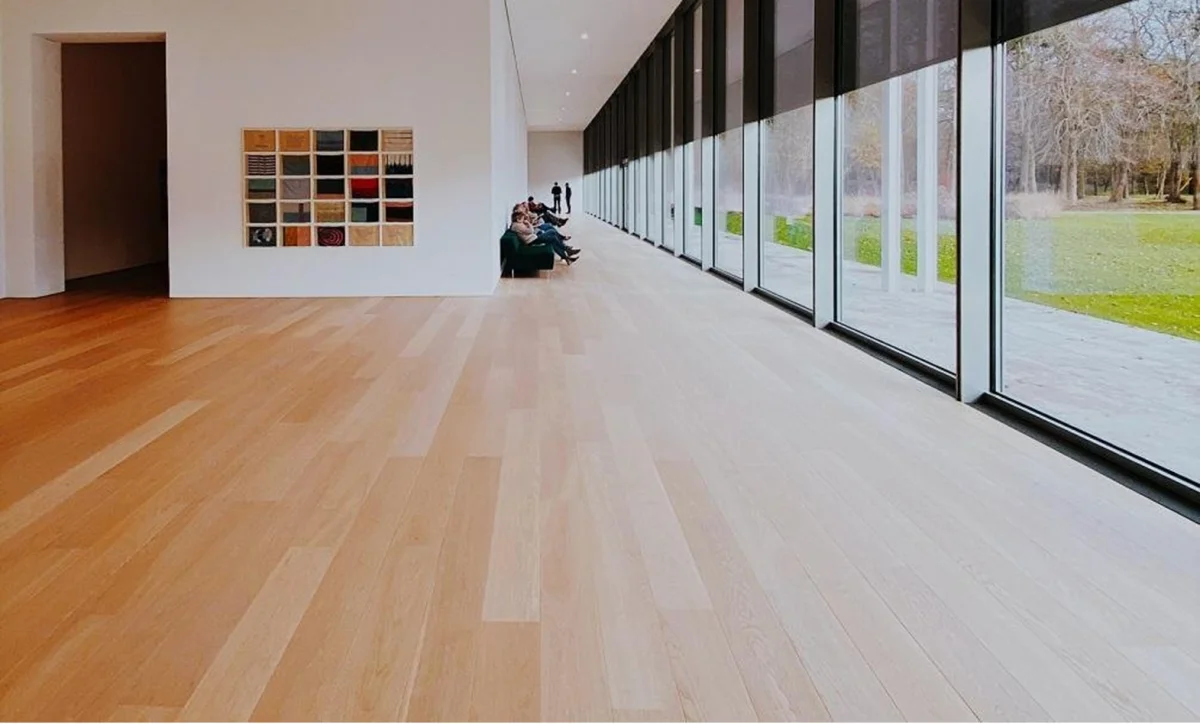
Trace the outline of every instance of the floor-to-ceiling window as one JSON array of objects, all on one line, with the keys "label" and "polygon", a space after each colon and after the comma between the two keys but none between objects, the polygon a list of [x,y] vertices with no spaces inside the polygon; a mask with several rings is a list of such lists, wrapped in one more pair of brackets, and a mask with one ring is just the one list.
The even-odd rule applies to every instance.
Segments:
[{"label": "floor-to-ceiling window", "polygon": [[743,276],[743,175],[744,171],[743,132],[744,21],[745,15],[744,0],[725,0],[725,57],[718,62],[724,62],[724,109],[719,109],[724,115],[724,131],[715,138],[715,230],[714,267],[739,278]]},{"label": "floor-to-ceiling window", "polygon": [[841,99],[842,125],[842,208],[839,321],[946,370],[954,371],[957,357],[955,137],[957,28],[955,3],[946,0],[851,0],[845,5],[848,55],[853,87]]},{"label": "floor-to-ceiling window", "polygon": [[665,106],[668,118],[664,126],[666,136],[663,141],[664,148],[663,159],[663,234],[660,244],[671,251],[675,249],[675,231],[677,199],[675,184],[676,174],[675,169],[676,149],[675,145],[676,101],[676,46],[678,33],[672,33],[665,44],[668,60],[663,64],[667,71],[663,85],[667,98]]},{"label": "floor-to-ceiling window", "polygon": [[760,286],[810,310],[813,305],[813,99],[814,0],[775,0],[774,39],[774,74],[773,115],[761,124],[760,183],[762,218],[759,229],[761,246]]},{"label": "floor-to-ceiling window", "polygon": [[692,13],[692,43],[693,85],[692,108],[692,140],[684,149],[684,172],[686,201],[685,232],[683,254],[697,262],[702,258],[703,182],[702,140],[703,136],[702,117],[704,83],[703,62],[703,5],[698,5]]},{"label": "floor-to-ceiling window", "polygon": [[[1200,5],[1194,0],[1136,0],[1108,10],[1011,39],[1004,48],[1002,362],[997,387],[1003,394],[1187,477],[1200,482],[1200,228]],[[1027,26],[1045,25],[1032,15],[1018,18]]]},{"label": "floor-to-ceiling window", "polygon": [[647,240],[657,243],[662,239],[662,195],[663,191],[661,173],[661,168],[663,153],[657,152],[649,157],[648,183],[647,222]]}]

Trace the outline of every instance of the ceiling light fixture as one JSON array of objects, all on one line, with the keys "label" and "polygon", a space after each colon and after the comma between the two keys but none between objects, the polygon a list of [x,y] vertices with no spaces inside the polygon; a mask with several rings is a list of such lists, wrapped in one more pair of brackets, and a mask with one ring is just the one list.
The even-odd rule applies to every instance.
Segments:
[{"label": "ceiling light fixture", "polygon": [[589,37],[588,33],[584,32],[580,36],[582,40],[587,40],[590,38]]},{"label": "ceiling light fixture", "polygon": [[571,72],[572,75],[577,75],[578,73],[577,69],[572,69]]}]

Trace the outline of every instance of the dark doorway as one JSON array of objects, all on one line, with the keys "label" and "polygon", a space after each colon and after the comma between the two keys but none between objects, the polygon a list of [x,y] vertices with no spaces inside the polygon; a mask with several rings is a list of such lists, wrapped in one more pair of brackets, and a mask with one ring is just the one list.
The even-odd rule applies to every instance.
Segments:
[{"label": "dark doorway", "polygon": [[169,291],[166,169],[167,149],[167,119],[165,42],[77,43],[62,43],[63,172],[65,277],[68,289],[104,289],[141,294],[166,295]]}]

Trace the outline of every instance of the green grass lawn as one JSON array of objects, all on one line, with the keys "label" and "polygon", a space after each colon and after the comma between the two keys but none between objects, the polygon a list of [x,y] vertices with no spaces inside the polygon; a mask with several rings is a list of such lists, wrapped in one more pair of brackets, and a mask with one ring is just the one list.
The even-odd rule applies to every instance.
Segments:
[{"label": "green grass lawn", "polygon": [[[1047,220],[1012,220],[1006,224],[1005,279],[1007,296],[1200,341],[1200,214],[1126,211],[1099,211],[1095,212],[1069,212]],[[880,220],[872,218],[849,220],[845,226],[847,257],[861,263],[877,266],[881,265]],[[775,217],[774,236],[776,243],[808,251],[812,251],[812,217],[793,219]],[[944,224],[938,242],[938,277],[945,282],[956,281],[956,239]],[[902,226],[901,266],[904,274],[915,275],[917,266],[916,227],[907,219]],[[735,226],[741,228],[740,215]]]}]

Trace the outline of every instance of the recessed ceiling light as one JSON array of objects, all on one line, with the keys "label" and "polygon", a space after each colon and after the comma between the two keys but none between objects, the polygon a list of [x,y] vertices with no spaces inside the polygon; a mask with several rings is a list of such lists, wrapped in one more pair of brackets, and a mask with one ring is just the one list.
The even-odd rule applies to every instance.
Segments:
[{"label": "recessed ceiling light", "polygon": [[577,69],[572,69],[571,73],[573,74],[571,75],[577,75],[578,73]]},{"label": "recessed ceiling light", "polygon": [[589,37],[588,33],[584,32],[580,36],[582,40],[587,40],[590,38]]},{"label": "recessed ceiling light", "polygon": [[702,71],[702,69],[698,68],[694,70],[696,74],[700,74]]},{"label": "recessed ceiling light", "polygon": [[571,92],[569,91],[568,92],[567,90],[566,95],[568,98],[571,94]]}]

